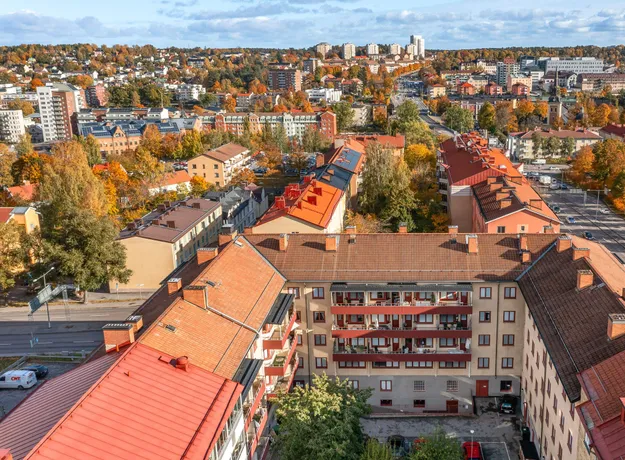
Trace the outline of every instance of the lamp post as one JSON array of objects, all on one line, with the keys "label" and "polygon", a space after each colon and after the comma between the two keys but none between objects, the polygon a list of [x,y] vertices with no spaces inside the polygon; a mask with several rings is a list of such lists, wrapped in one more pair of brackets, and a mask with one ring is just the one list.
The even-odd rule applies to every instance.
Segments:
[{"label": "lamp post", "polygon": [[143,284],[138,284],[137,286],[139,289],[140,296],[140,300],[142,300],[142,287],[145,285]]},{"label": "lamp post", "polygon": [[473,436],[475,431],[472,429],[470,430],[471,436],[471,443],[473,446]]},{"label": "lamp post", "polygon": [[[46,280],[46,275],[56,269],[53,265],[49,270],[45,272],[42,276],[34,280],[33,279],[33,283],[37,281],[42,278],[43,278],[44,286],[43,288],[45,289],[47,285]],[[48,302],[47,299],[45,303],[47,314],[48,328],[51,328],[51,321]]]}]

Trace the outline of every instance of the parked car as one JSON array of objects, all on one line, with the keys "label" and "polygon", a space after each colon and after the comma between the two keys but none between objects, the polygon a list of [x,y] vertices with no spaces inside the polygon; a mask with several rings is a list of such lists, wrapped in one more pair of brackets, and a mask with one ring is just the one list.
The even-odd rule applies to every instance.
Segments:
[{"label": "parked car", "polygon": [[18,389],[22,390],[24,389],[33,387],[37,382],[36,376],[34,372],[29,370],[15,370],[13,371],[9,371],[0,376],[0,388],[13,389]]},{"label": "parked car", "polygon": [[511,395],[504,395],[501,402],[499,409],[500,413],[516,414],[517,398]]},{"label": "parked car", "polygon": [[601,208],[599,212],[603,214],[609,214],[611,213],[610,209],[606,208]]},{"label": "parked car", "polygon": [[576,224],[576,221],[574,217],[570,216],[567,217],[567,222],[570,224]]},{"label": "parked car", "polygon": [[462,445],[464,456],[464,460],[483,460],[481,446],[479,442],[472,441],[470,442],[464,442]]},{"label": "parked car", "polygon": [[564,183],[561,183],[560,188],[563,190],[568,190],[568,186]]},{"label": "parked car", "polygon": [[31,364],[21,369],[26,370],[33,371],[35,374],[38,380],[45,378],[48,374],[48,369],[46,366],[39,364]]},{"label": "parked car", "polygon": [[550,165],[549,170],[554,170],[556,171],[560,169],[556,166],[551,166]]},{"label": "parked car", "polygon": [[586,230],[583,234],[584,238],[588,239],[589,240],[593,240],[595,239],[591,232],[587,231]]},{"label": "parked car", "polygon": [[560,212],[561,212],[561,208],[558,206],[554,206],[552,209],[556,214]]}]

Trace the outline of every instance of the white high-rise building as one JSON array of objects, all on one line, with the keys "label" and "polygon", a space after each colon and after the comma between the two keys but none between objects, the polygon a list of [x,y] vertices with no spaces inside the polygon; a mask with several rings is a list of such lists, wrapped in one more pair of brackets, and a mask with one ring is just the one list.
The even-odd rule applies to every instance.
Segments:
[{"label": "white high-rise building", "polygon": [[72,85],[64,83],[49,83],[45,86],[39,87],[36,90],[39,104],[44,140],[46,142],[57,140],[68,140],[72,138],[72,115],[85,106],[80,90]]},{"label": "white high-rise building", "polygon": [[378,55],[379,53],[379,48],[378,44],[372,43],[371,43],[367,45],[367,55],[369,56],[374,55]]},{"label": "white high-rise building", "polygon": [[421,35],[410,35],[410,44],[415,46],[413,54],[415,58],[425,58],[425,42]]},{"label": "white high-rise building", "polygon": [[394,43],[390,45],[389,50],[391,55],[397,55],[401,54],[402,48],[399,44]]},{"label": "white high-rise building", "polygon": [[346,43],[342,45],[343,53],[343,59],[347,60],[352,58],[355,57],[356,53],[356,48],[354,44],[350,43]]},{"label": "white high-rise building", "polygon": [[8,143],[18,143],[22,135],[25,134],[25,126],[23,114],[22,110],[0,110],[0,141]]},{"label": "white high-rise building", "polygon": [[418,57],[417,52],[417,46],[414,44],[411,43],[406,46],[406,53],[410,55],[414,58],[414,57]]},{"label": "white high-rise building", "polygon": [[325,43],[319,43],[316,47],[316,52],[322,55],[323,58],[325,58],[332,48],[332,46],[328,43],[323,42]]}]

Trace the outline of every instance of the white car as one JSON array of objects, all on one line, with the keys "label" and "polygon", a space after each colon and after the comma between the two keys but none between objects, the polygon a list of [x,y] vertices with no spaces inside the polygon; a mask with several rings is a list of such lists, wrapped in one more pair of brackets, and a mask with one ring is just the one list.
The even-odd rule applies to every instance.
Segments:
[{"label": "white car", "polygon": [[611,213],[610,209],[606,208],[602,208],[601,210],[600,208],[600,213],[605,214],[609,214]]},{"label": "white car", "polygon": [[20,390],[33,387],[37,382],[36,374],[32,371],[24,370],[15,370],[13,371],[9,371],[0,376],[0,388],[15,389],[20,389]]},{"label": "white car", "polygon": [[550,165],[549,170],[559,170],[559,168],[555,166],[551,166]]}]

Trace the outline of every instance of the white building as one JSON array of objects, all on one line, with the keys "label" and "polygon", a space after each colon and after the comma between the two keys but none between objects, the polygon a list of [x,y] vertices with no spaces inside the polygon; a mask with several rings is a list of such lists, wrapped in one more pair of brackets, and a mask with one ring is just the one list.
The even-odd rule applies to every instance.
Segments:
[{"label": "white building", "polygon": [[421,35],[410,35],[410,44],[414,46],[414,52],[406,51],[412,54],[417,58],[425,58],[425,42]]},{"label": "white building", "polygon": [[327,103],[332,103],[339,102],[342,95],[342,91],[332,88],[320,88],[314,89],[306,90],[307,95],[310,102],[321,102],[323,99]]},{"label": "white building", "polygon": [[74,113],[80,111],[85,105],[79,89],[69,84],[61,83],[50,83],[45,86],[36,88],[39,105],[44,139],[45,142],[57,140],[67,140],[72,138],[72,122],[71,118]]},{"label": "white building", "polygon": [[322,55],[323,58],[325,58],[332,48],[333,47],[329,44],[324,42],[325,43],[319,43],[316,47],[316,52]]},{"label": "white building", "polygon": [[377,55],[379,54],[379,48],[378,44],[374,43],[371,43],[367,45],[367,54],[368,56]]},{"label": "white building", "polygon": [[398,44],[394,43],[390,45],[389,50],[389,54],[393,55],[397,55],[401,54],[402,51],[402,47]]},{"label": "white building", "polygon": [[199,100],[201,96],[206,93],[206,89],[202,85],[198,84],[180,84],[176,89],[176,96],[177,100],[182,102],[186,101],[195,100]]},{"label": "white building", "polygon": [[577,74],[582,73],[603,73],[604,64],[603,60],[592,57],[558,58],[560,57],[546,57],[544,58],[539,58],[537,63],[546,73],[550,71],[565,71],[572,72]]},{"label": "white building", "polygon": [[342,47],[343,55],[343,59],[348,60],[353,58],[356,54],[356,48],[354,44],[350,43],[344,43]]},{"label": "white building", "polygon": [[15,143],[19,142],[21,136],[25,134],[25,126],[23,114],[21,110],[0,110],[0,141],[8,143]]},{"label": "white building", "polygon": [[507,84],[508,75],[512,74],[516,74],[520,73],[520,64],[517,62],[497,62],[496,73],[496,83],[500,86],[505,87]]}]

